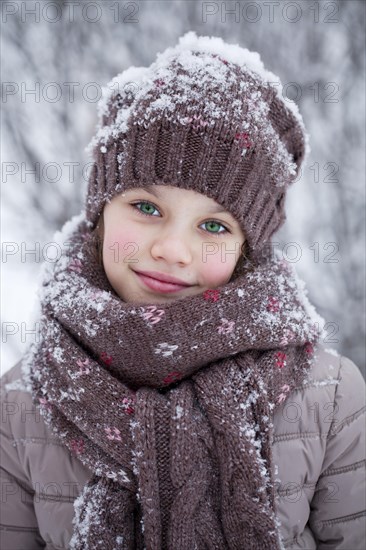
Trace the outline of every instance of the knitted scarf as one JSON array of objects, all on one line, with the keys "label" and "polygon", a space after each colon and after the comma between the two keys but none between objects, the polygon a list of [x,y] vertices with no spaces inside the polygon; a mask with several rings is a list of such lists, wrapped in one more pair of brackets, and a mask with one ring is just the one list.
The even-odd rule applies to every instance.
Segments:
[{"label": "knitted scarf", "polygon": [[225,285],[160,305],[125,303],[114,291],[92,252],[89,224],[82,213],[66,224],[58,236],[67,246],[67,252],[55,261],[44,266],[40,297],[40,336],[37,344],[33,343],[23,362],[23,372],[31,387],[34,402],[39,406],[46,422],[63,443],[93,474],[75,503],[74,531],[70,549],[174,550],[273,549],[283,548],[276,511],[274,468],[272,460],[273,414],[295,388],[306,382],[314,356],[314,346],[319,337],[314,320],[316,316],[292,268],[277,255]]}]

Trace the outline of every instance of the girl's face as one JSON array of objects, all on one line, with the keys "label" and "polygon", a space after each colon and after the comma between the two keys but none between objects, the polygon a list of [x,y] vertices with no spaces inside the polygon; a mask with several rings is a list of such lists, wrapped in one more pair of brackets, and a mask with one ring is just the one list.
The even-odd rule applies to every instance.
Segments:
[{"label": "girl's face", "polygon": [[[197,192],[170,186],[155,185],[126,191],[115,197],[105,205],[103,213],[104,231],[102,260],[105,272],[111,285],[123,301],[133,303],[167,303],[182,297],[196,295],[229,282],[242,249],[244,235],[236,220],[215,201]],[[189,286],[181,286],[158,282],[159,276],[165,276],[180,280]],[[138,272],[155,272],[153,277],[143,276]]]}]

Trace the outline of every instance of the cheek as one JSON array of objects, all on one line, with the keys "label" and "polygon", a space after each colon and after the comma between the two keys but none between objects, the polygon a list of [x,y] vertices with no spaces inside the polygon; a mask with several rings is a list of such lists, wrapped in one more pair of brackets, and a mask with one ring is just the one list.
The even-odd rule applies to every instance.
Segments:
[{"label": "cheek", "polygon": [[[207,256],[207,262],[201,262],[200,273],[203,283],[208,286],[216,286],[227,282],[230,278],[234,270],[236,263],[236,258],[234,253],[229,253],[225,254],[225,247],[223,242],[214,254]],[[234,251],[234,246],[230,250]]]},{"label": "cheek", "polygon": [[111,264],[111,262],[118,263],[137,263],[140,248],[141,248],[139,243],[143,242],[142,235],[140,236],[138,231],[132,230],[127,228],[122,231],[116,229],[107,231],[104,238],[103,249],[103,259],[107,264]]}]

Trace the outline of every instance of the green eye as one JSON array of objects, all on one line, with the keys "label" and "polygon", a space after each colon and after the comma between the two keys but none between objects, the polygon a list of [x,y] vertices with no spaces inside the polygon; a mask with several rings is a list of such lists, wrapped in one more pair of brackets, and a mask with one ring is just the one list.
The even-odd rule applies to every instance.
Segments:
[{"label": "green eye", "polygon": [[[147,201],[140,201],[136,203],[132,203],[131,206],[140,214],[146,216],[150,216],[152,215],[152,211],[157,210],[155,206],[151,203]],[[142,207],[147,207],[148,211],[150,208],[150,211],[146,212],[139,208],[140,205],[142,205]]]},{"label": "green eye", "polygon": [[[154,204],[153,204],[148,201],[139,201],[135,203],[130,203],[137,213],[146,217],[151,217],[154,210],[158,211]],[[216,237],[220,237],[231,232],[222,224],[213,220],[209,220],[200,225],[207,225],[212,226],[210,230],[206,230],[209,234]],[[224,230],[222,231],[218,230],[221,226]],[[144,207],[145,211],[142,211]],[[211,229],[215,229],[212,231]]]},{"label": "green eye", "polygon": [[[142,206],[141,212],[145,213],[146,214],[152,214],[152,213],[155,209],[155,208],[152,204],[148,203],[139,203],[143,205]],[[146,211],[144,212],[143,209],[145,206],[148,211]]]},{"label": "green eye", "polygon": [[[213,221],[208,221],[210,222],[206,222],[202,225],[206,225],[211,226],[211,230],[213,226],[217,228],[223,227],[226,231],[226,228],[221,224],[217,222]],[[216,231],[208,231],[211,233],[221,234],[223,232],[218,230]],[[226,232],[225,230],[224,232]]]}]

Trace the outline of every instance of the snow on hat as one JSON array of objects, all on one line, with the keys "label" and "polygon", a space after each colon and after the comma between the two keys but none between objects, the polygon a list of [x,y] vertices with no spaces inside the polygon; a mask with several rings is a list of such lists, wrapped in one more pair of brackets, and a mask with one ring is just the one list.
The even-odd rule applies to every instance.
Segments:
[{"label": "snow on hat", "polygon": [[247,242],[247,257],[259,257],[274,232],[278,230],[285,220],[284,204],[287,187],[297,178],[302,164],[310,152],[309,139],[296,104],[283,99],[280,78],[265,69],[259,55],[237,45],[226,44],[220,37],[197,36],[192,30],[180,38],[177,45],[157,54],[156,60],[148,67],[131,67],[115,77],[103,91],[103,95],[98,105],[99,120],[97,130],[87,149],[93,153],[94,162],[89,181],[86,202],[87,218],[91,227],[95,227],[106,201],[127,189],[149,185],[170,185],[199,192],[215,200],[231,213],[241,226]]}]

